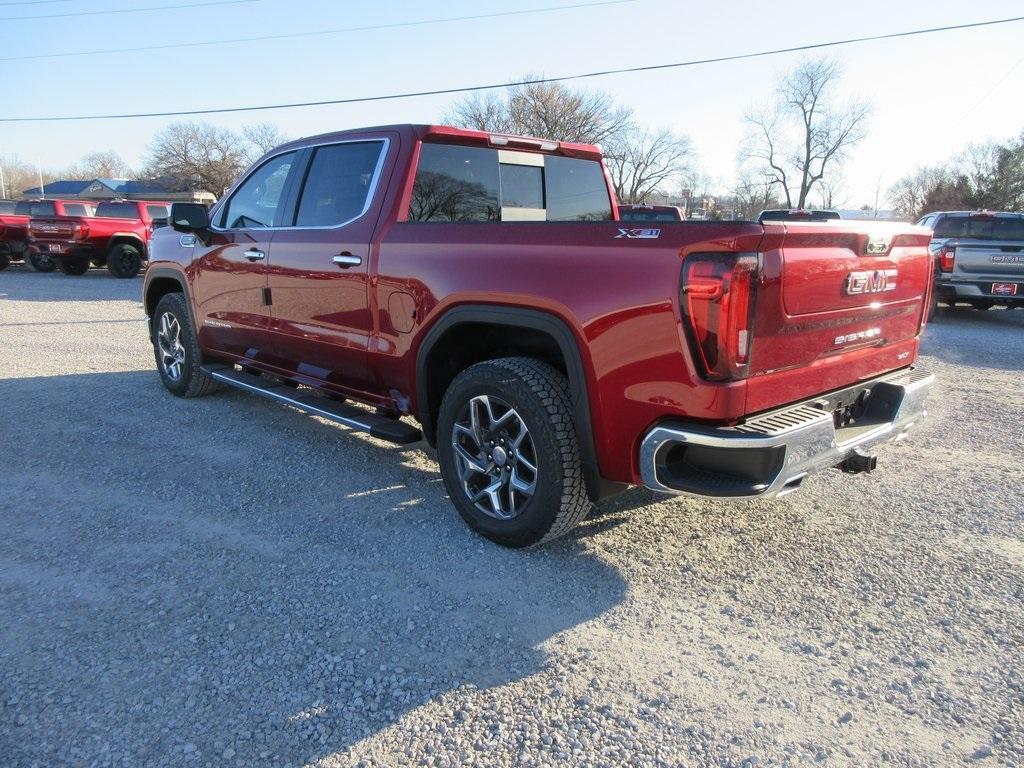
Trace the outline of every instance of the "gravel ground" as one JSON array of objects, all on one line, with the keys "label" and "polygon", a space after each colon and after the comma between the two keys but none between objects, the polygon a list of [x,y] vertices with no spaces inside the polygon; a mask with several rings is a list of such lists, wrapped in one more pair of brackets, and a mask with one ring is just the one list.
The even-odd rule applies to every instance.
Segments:
[{"label": "gravel ground", "polygon": [[638,488],[600,506],[575,535],[536,551],[506,551],[471,534],[447,502],[434,460],[419,450],[402,450],[244,394],[227,392],[201,400],[178,401],[163,390],[155,373],[138,299],[139,281],[116,281],[97,269],[80,279],[10,268],[0,275],[0,442],[5,452],[0,514],[0,765],[106,765],[488,765],[983,765],[1024,766],[1024,534],[1024,387],[1024,311],[946,312],[927,329],[923,363],[940,376],[929,419],[908,442],[881,448],[879,470],[872,476],[817,475],[798,493],[773,503],[714,503],[660,498]]}]

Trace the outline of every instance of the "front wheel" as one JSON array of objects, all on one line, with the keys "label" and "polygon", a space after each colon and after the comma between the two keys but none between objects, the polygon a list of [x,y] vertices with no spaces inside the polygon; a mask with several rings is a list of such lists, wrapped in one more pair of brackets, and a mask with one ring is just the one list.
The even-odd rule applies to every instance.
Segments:
[{"label": "front wheel", "polygon": [[450,385],[440,407],[437,437],[439,465],[449,496],[464,520],[477,532],[504,546],[523,547],[554,539],[575,527],[590,512],[566,377],[552,366],[530,358],[514,357],[481,362],[461,372]]},{"label": "front wheel", "polygon": [[59,269],[65,274],[75,276],[79,276],[85,274],[88,270],[90,266],[89,259],[81,257],[67,257],[59,260]]},{"label": "front wheel", "polygon": [[217,382],[201,370],[202,353],[193,327],[184,295],[180,293],[169,293],[159,300],[153,316],[152,338],[157,367],[164,386],[173,394],[180,397],[195,397],[205,395],[217,390]]},{"label": "front wheel", "polygon": [[140,250],[134,245],[123,243],[113,246],[108,252],[106,258],[106,265],[109,272],[117,278],[131,278],[137,276],[141,270],[142,262],[142,256]]}]

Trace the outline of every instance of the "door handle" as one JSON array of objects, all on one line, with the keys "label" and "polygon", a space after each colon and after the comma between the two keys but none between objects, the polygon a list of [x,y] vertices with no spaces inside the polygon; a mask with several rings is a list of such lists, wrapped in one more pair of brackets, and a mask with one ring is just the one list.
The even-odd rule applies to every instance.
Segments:
[{"label": "door handle", "polygon": [[243,256],[251,262],[260,261],[265,259],[265,254],[263,251],[256,249],[251,249],[244,252]]},{"label": "door handle", "polygon": [[359,266],[362,262],[362,258],[359,256],[347,252],[334,256],[332,260],[334,264],[342,268],[347,268],[353,266]]}]

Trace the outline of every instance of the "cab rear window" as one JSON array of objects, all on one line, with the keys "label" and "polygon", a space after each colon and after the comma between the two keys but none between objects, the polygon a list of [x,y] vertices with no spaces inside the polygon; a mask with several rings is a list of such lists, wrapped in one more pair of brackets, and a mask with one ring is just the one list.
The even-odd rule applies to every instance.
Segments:
[{"label": "cab rear window", "polygon": [[408,215],[408,221],[427,222],[571,221],[604,221],[614,219],[604,174],[599,163],[595,161],[477,147],[423,143]]},{"label": "cab rear window", "polygon": [[56,216],[56,211],[55,204],[51,201],[20,201],[16,203],[15,214],[35,217],[50,216]]},{"label": "cab rear window", "polygon": [[939,219],[934,228],[934,238],[954,238],[988,240],[1001,240],[1024,241],[1024,217],[1008,216],[946,216]]}]

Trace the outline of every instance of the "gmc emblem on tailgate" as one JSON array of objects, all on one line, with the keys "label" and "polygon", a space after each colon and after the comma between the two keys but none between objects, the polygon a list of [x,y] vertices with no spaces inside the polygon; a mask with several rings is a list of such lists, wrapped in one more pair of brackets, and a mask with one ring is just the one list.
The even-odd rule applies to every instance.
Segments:
[{"label": "gmc emblem on tailgate", "polygon": [[849,295],[855,295],[881,293],[897,289],[896,283],[897,269],[885,269],[883,270],[857,271],[848,273],[845,285],[845,293]]}]

